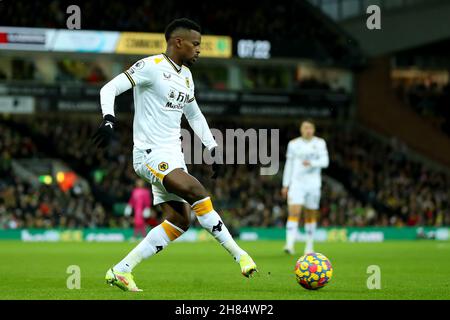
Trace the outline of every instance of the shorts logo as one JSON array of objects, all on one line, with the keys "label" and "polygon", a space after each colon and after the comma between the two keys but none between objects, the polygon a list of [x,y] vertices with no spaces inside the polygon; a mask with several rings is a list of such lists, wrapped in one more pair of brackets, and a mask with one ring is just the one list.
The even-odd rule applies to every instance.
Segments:
[{"label": "shorts logo", "polygon": [[160,164],[159,162],[158,169],[163,172],[167,170],[168,168],[168,163],[166,162],[161,162]]}]

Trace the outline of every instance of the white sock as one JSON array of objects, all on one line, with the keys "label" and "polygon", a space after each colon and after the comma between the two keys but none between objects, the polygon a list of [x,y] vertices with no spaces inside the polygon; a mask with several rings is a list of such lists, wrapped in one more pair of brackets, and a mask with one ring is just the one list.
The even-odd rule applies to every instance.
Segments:
[{"label": "white sock", "polygon": [[306,250],[309,251],[313,251],[314,236],[317,224],[317,222],[313,221],[315,222],[305,223],[306,241]]},{"label": "white sock", "polygon": [[201,226],[209,232],[234,258],[236,262],[240,262],[240,256],[247,253],[239,247],[232,237],[227,228],[222,221],[218,213],[212,208],[212,204],[210,198],[208,197],[198,201],[193,204],[192,207],[197,216],[197,218]]},{"label": "white sock", "polygon": [[298,219],[297,221],[289,220],[289,218],[286,224],[286,247],[293,250],[297,238],[298,230]]},{"label": "white sock", "polygon": [[184,231],[166,220],[162,223],[150,231],[144,239],[121,261],[113,268],[115,271],[128,273],[132,271],[135,266],[145,259],[146,259],[162,250],[172,241],[184,232]]}]

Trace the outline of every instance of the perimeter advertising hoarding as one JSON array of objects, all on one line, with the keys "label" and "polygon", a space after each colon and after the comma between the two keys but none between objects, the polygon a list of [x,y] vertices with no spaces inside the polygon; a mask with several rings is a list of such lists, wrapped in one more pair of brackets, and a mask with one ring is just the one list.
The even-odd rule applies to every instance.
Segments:
[{"label": "perimeter advertising hoarding", "polygon": [[0,49],[7,50],[22,50],[45,51],[49,51],[55,35],[56,29],[34,28],[3,27],[0,26]]},{"label": "perimeter advertising hoarding", "polygon": [[[315,235],[316,242],[381,242],[395,240],[410,241],[427,239],[428,240],[450,241],[450,229],[446,227],[361,227],[331,227],[329,228],[318,228]],[[18,229],[0,230],[0,240],[20,240],[26,242],[79,242],[83,241],[92,242],[119,242],[131,240],[133,233],[133,229],[99,228],[97,229]],[[240,228],[238,237],[242,240],[252,241],[261,240],[285,240],[285,228]],[[214,240],[205,229],[191,228],[176,241],[186,242],[203,241],[212,241]],[[298,241],[304,241],[305,235],[304,231],[301,227],[298,234]]]},{"label": "perimeter advertising hoarding", "polygon": [[115,51],[116,45],[120,36],[118,32],[74,30],[57,30],[51,48],[52,51],[78,52],[99,53],[112,53]]},{"label": "perimeter advertising hoarding", "polygon": [[0,113],[13,114],[29,114],[34,113],[35,109],[35,98],[31,96],[4,96],[0,95]]},{"label": "perimeter advertising hoarding", "polygon": [[[122,32],[117,45],[116,53],[123,54],[146,55],[158,54],[164,52],[166,49],[166,43],[164,34],[154,33]],[[211,58],[230,58],[232,55],[232,41],[230,37],[226,36],[212,36],[204,35],[202,37],[201,50],[201,56]]]},{"label": "perimeter advertising hoarding", "polygon": [[116,49],[116,53],[123,54],[147,55],[158,54],[165,51],[166,46],[165,41],[164,34],[152,33],[128,32],[122,32],[118,41]]},{"label": "perimeter advertising hoarding", "polygon": [[[23,50],[44,51],[67,52],[104,53],[130,54],[137,55],[147,55],[158,54],[165,51],[166,46],[164,34],[160,33],[128,32],[106,31],[80,30],[37,28],[5,27],[0,27],[0,50]],[[225,36],[220,36],[202,35],[201,52],[201,56],[211,58],[230,58],[232,55],[232,41],[231,37]]]}]

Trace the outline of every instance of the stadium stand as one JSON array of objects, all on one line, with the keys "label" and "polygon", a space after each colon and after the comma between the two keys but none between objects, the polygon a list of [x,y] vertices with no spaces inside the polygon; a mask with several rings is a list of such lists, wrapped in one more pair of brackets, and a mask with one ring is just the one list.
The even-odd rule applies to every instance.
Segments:
[{"label": "stadium stand", "polygon": [[[127,202],[136,178],[131,162],[132,134],[130,117],[121,117],[113,145],[105,151],[97,150],[89,141],[98,124],[98,116],[72,114],[68,117],[65,111],[52,117],[43,112],[32,116],[4,117],[0,120],[0,155],[0,218],[0,226],[6,228],[25,226],[45,227],[66,226],[70,227],[127,226],[131,221],[122,216],[118,204]],[[348,112],[343,112],[340,121],[320,123],[319,133],[327,142],[331,158],[331,166],[325,172],[321,211],[321,225],[326,226],[340,225],[351,226],[423,225],[437,226],[450,224],[450,174],[412,157],[403,143],[394,139],[388,141],[376,138],[354,124],[358,119],[351,118]],[[83,3],[83,29],[152,32],[163,32],[168,20],[187,15],[201,24],[205,34],[228,35],[234,38],[270,39],[274,48],[290,51],[291,39],[296,38],[295,58],[309,58],[326,66],[354,65],[360,58],[360,52],[355,43],[338,28],[332,28],[303,1],[289,1],[290,5],[275,4],[267,0],[239,2],[224,1],[217,3],[206,1],[193,1],[186,3],[158,2],[151,0],[124,3],[101,0]],[[257,166],[229,165],[225,176],[212,183],[208,166],[192,165],[188,168],[215,195],[217,206],[231,226],[284,226],[287,214],[286,201],[281,198],[281,173],[272,177],[259,176]],[[89,182],[90,193],[82,197],[72,190],[63,193],[56,185],[33,185],[15,176],[10,164],[16,159],[38,157],[43,156],[61,159]],[[260,68],[255,65],[242,72],[243,93],[258,90],[269,93],[273,89],[307,93],[301,102],[329,105],[329,101],[319,100],[328,94],[353,93],[326,80],[313,77],[296,79],[292,88],[287,88],[282,74],[274,68]],[[50,6],[42,6],[35,2],[11,2],[2,18],[2,25],[50,28],[65,28],[66,17],[63,13],[71,1],[50,1]],[[448,133],[449,86],[437,87],[431,83],[399,88],[402,98],[420,114],[434,116],[440,127]],[[75,83],[80,85],[80,90],[89,89],[93,92],[109,79],[103,66],[93,61],[83,61],[77,56],[69,55],[64,58],[54,58],[56,73],[50,82],[57,85]],[[0,79],[19,81],[35,84],[41,83],[43,77],[34,59],[22,57],[13,58],[11,73],[0,70]],[[226,91],[228,84],[217,76],[220,70],[200,66],[194,74],[198,94],[212,89]],[[249,116],[231,120],[209,117],[210,126],[222,130],[235,127],[256,128],[262,124],[253,123]],[[280,153],[283,165],[287,142],[298,134],[297,124],[288,119],[279,132],[282,142]],[[239,19],[231,27],[229,21],[234,15],[249,10],[255,11],[248,19]],[[54,107],[56,98],[49,93],[44,104],[50,109]],[[367,87],[378,88],[378,80],[372,76]],[[48,90],[59,98],[61,89]],[[386,62],[383,77],[390,73]],[[126,64],[123,57],[120,62],[123,70]],[[386,98],[375,92],[382,102]]]},{"label": "stadium stand", "polygon": [[[325,181],[322,203],[322,224],[327,225],[397,225],[442,225],[448,223],[449,198],[450,176],[419,162],[410,159],[404,146],[397,141],[382,142],[356,128],[346,130],[338,126],[329,125],[320,128],[319,134],[327,140],[332,165],[325,173],[343,184],[347,190],[335,190],[333,185]],[[87,221],[69,222],[76,225],[114,225],[127,223],[114,218],[108,220],[109,215],[100,219],[93,212],[112,212],[113,204],[127,201],[136,177],[131,164],[131,124],[129,120],[122,121],[114,146],[105,152],[97,150],[88,142],[97,125],[95,117],[88,122],[83,119],[50,118],[43,116],[32,118],[14,118],[14,127],[21,131],[31,133],[37,145],[29,151],[32,155],[38,150],[53,150],[52,155],[62,159],[90,181],[93,197],[87,200]],[[281,176],[267,177],[259,175],[258,167],[249,165],[228,165],[225,176],[214,183],[210,178],[211,172],[208,166],[190,165],[189,171],[207,185],[215,196],[219,207],[224,211],[226,219],[232,220],[235,226],[282,226],[287,210],[285,202],[281,197]],[[289,129],[281,129],[280,136],[294,138],[298,133],[294,125]],[[211,127],[223,130],[237,125],[232,123],[212,121]],[[280,153],[284,156],[288,138],[282,140]],[[69,201],[71,207],[76,207],[76,198]],[[50,194],[61,195],[60,191],[53,190]],[[8,148],[19,149],[13,145]]]},{"label": "stadium stand", "polygon": [[[323,25],[323,17],[312,13],[313,7],[306,2],[290,0],[279,5],[267,0],[238,2],[228,0],[217,3],[213,2],[196,0],[182,3],[168,2],[159,2],[152,0],[111,3],[105,0],[91,2],[84,2],[81,7],[83,14],[83,29],[100,30],[110,30],[148,32],[163,32],[168,20],[179,17],[188,16],[202,26],[205,34],[221,34],[239,38],[267,39],[273,41],[276,47],[283,47],[283,50],[295,50],[295,55],[317,59],[330,63],[355,63],[360,54],[356,44],[343,34],[329,26]],[[14,3],[5,8],[2,24],[6,26],[23,26],[47,28],[66,28],[66,17],[63,13],[72,2],[66,0],[62,1],[53,0],[49,6],[42,6],[37,3]],[[237,12],[241,13],[250,11],[254,13],[243,19],[238,19],[231,27],[229,23]],[[293,48],[294,43],[288,40],[293,38],[297,39]],[[319,28],[312,27],[319,24],[323,26]],[[99,13],[103,18],[98,19]],[[289,43],[289,48],[284,48]]]},{"label": "stadium stand", "polygon": [[432,81],[422,81],[409,86],[400,86],[396,88],[398,95],[415,111],[429,121],[433,123],[438,128],[450,136],[450,85],[448,84],[441,86]]}]

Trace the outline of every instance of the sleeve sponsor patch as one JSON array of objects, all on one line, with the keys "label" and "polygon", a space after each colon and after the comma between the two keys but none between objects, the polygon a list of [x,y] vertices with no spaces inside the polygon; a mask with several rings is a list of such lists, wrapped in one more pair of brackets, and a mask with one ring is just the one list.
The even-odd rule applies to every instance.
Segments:
[{"label": "sleeve sponsor patch", "polygon": [[140,60],[134,64],[133,67],[135,70],[139,70],[143,68],[145,64],[144,60]]}]

